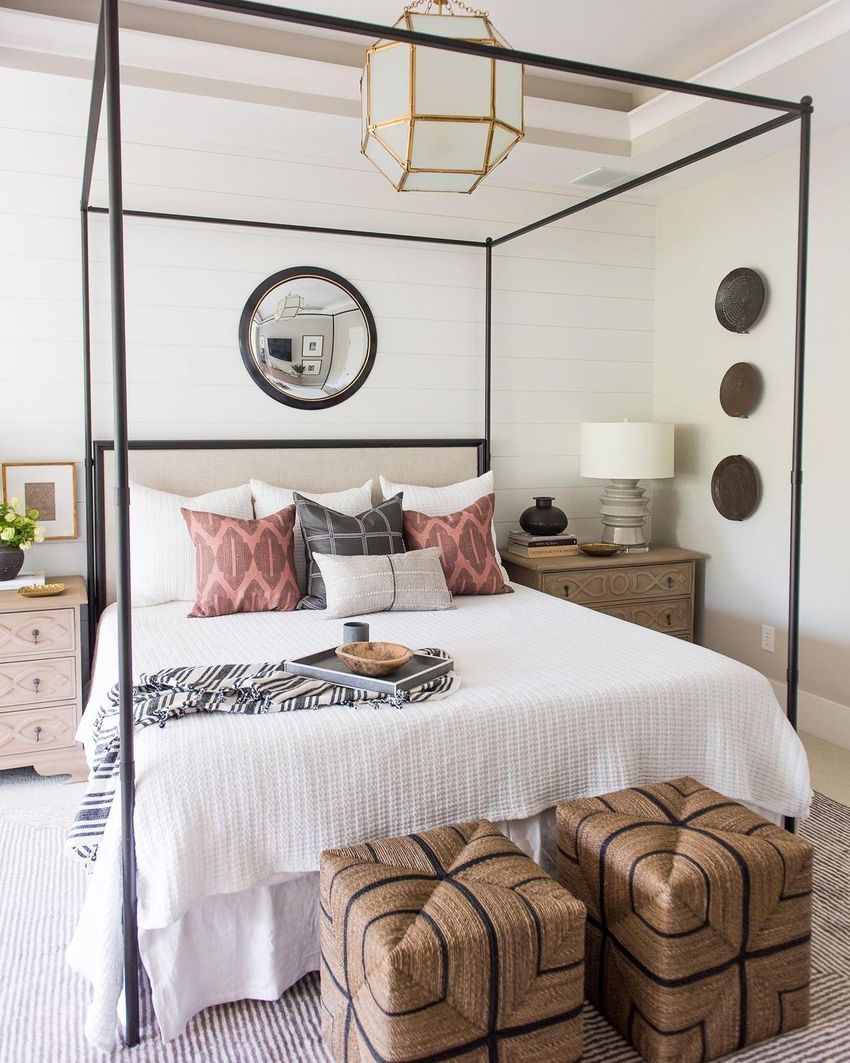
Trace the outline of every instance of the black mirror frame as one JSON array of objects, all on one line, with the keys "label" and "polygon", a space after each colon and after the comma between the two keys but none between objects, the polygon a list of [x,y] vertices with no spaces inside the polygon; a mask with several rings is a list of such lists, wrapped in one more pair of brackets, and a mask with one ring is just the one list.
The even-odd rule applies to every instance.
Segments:
[{"label": "black mirror frame", "polygon": [[[347,280],[334,272],[319,267],[302,266],[284,269],[268,277],[250,294],[240,317],[238,337],[242,360],[254,383],[275,400],[291,407],[304,410],[315,410],[326,409],[342,403],[358,391],[370,374],[374,364],[377,347],[377,331],[374,317],[362,294]],[[256,363],[251,348],[251,324],[257,306],[273,287],[303,277],[322,279],[334,284],[346,292],[354,300],[364,317],[369,337],[367,354],[360,372],[345,390],[335,395],[315,400],[302,399],[284,394],[265,378]]]}]

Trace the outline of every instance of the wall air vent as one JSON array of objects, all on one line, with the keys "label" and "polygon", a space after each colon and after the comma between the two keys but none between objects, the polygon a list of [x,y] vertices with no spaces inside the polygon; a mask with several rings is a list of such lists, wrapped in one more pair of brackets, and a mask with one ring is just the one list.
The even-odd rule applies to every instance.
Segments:
[{"label": "wall air vent", "polygon": [[621,171],[606,167],[601,167],[573,179],[569,183],[573,185],[579,185],[601,189],[606,189],[633,179],[641,175],[631,172]]}]

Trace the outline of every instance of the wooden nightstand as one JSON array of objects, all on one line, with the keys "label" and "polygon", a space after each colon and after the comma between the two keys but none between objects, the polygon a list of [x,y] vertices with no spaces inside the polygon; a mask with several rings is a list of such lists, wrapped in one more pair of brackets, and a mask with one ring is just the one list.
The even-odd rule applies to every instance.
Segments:
[{"label": "wooden nightstand", "polygon": [[608,558],[591,557],[580,553],[573,556],[530,559],[505,551],[501,552],[503,562],[512,581],[651,629],[693,642],[694,613],[695,565],[705,555],[674,547],[653,546],[646,554],[618,554]]},{"label": "wooden nightstand", "polygon": [[0,769],[32,765],[40,775],[71,774],[76,781],[87,778],[88,772],[82,748],[74,741],[82,710],[80,613],[87,600],[84,580],[77,575],[51,578],[65,584],[65,591],[56,597],[26,598],[15,591],[0,591]]}]

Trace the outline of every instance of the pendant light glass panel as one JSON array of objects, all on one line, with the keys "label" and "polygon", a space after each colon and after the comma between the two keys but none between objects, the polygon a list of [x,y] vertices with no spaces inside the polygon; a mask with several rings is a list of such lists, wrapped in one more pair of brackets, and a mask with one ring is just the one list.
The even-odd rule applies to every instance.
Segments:
[{"label": "pendant light glass panel", "polygon": [[[406,27],[418,32],[431,33],[436,35],[458,39],[476,40],[482,43],[491,43],[494,38],[489,28],[489,19],[483,16],[451,15],[428,14],[411,12],[409,16],[409,23]],[[404,18],[395,25],[404,25]]]},{"label": "pendant light glass panel", "polygon": [[397,42],[378,42],[368,51],[362,83],[362,151],[398,190],[470,192],[493,167],[503,160],[524,134],[522,65],[498,61],[499,48],[506,46],[485,16],[406,12],[396,25],[403,28],[489,45],[493,50],[493,60]]},{"label": "pendant light glass panel", "polygon": [[405,178],[405,190],[412,191],[420,191],[466,193],[471,192],[480,179],[477,175],[465,174],[456,174],[444,172],[412,172]]},{"label": "pendant light glass panel", "polygon": [[410,113],[410,48],[390,45],[376,50],[370,65],[369,94],[368,98],[370,119],[374,124],[395,120]]},{"label": "pendant light glass panel", "polygon": [[481,58],[416,46],[414,60],[414,111],[417,116],[458,116],[482,118],[490,115],[493,70],[494,62]]}]

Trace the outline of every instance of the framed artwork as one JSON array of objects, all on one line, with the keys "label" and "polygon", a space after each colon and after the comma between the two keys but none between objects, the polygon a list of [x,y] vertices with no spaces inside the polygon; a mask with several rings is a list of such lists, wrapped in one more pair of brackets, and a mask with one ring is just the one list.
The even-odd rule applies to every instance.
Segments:
[{"label": "framed artwork", "polygon": [[308,376],[321,375],[321,361],[313,358],[308,358],[303,361],[304,371],[303,375],[306,377]]},{"label": "framed artwork", "polygon": [[68,462],[32,463],[2,463],[2,484],[4,500],[8,502],[11,498],[17,498],[25,508],[39,510],[38,523],[45,528],[45,541],[69,540],[77,538],[76,473],[76,463]]},{"label": "framed artwork", "polygon": [[323,341],[324,337],[321,335],[305,335],[302,339],[302,362],[306,359],[321,359],[323,351]]}]

